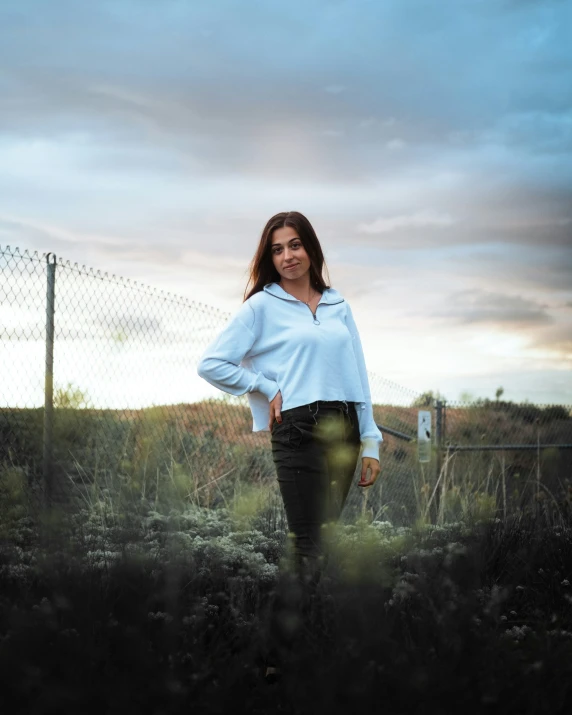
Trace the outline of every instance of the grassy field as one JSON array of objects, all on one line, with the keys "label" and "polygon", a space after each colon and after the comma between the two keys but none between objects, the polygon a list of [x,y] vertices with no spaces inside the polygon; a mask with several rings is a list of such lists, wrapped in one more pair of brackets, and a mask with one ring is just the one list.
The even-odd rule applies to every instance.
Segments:
[{"label": "grassy field", "polygon": [[[115,493],[124,493],[129,504],[137,497],[156,502],[165,491],[171,493],[176,504],[204,507],[225,505],[244,484],[262,489],[276,485],[268,432],[252,433],[252,418],[248,407],[229,400],[152,407],[139,410],[96,410],[81,408],[74,401],[74,392],[59,392],[54,415],[54,488],[57,500],[66,500],[71,492],[83,490],[88,500],[90,490],[107,488]],[[387,520],[397,526],[410,526],[420,520],[440,524],[488,516],[505,517],[543,500],[557,521],[561,516],[559,503],[568,503],[572,487],[572,450],[540,449],[531,451],[455,452],[443,455],[439,474],[436,469],[436,449],[434,445],[430,464],[419,463],[416,445],[385,433],[381,453],[382,477],[367,493],[355,488],[350,491],[344,516],[350,523],[366,512],[370,520]],[[469,408],[447,407],[446,442],[455,445],[572,443],[572,419],[564,408],[489,402]],[[42,486],[43,409],[0,409],[0,470],[13,481],[24,480],[32,490]],[[418,408],[374,404],[374,415],[378,423],[415,437]]]},{"label": "grassy field", "polygon": [[[77,492],[65,511],[43,512],[26,491],[2,490],[2,534],[0,553],[0,668],[7,713],[222,713],[239,711],[251,713],[379,712],[394,713],[565,713],[572,707],[572,517],[564,507],[559,523],[540,501],[534,511],[509,518],[406,527],[362,516],[353,522],[324,529],[331,558],[314,597],[304,600],[290,572],[291,540],[279,520],[271,488],[242,484],[217,508],[183,504],[174,491],[128,501],[124,493],[106,487]],[[284,676],[271,686],[262,678],[269,649],[279,652]]]},{"label": "grassy field", "polygon": [[[382,475],[370,491],[352,487],[340,524],[325,526],[324,536],[331,557],[314,596],[302,593],[291,573],[291,542],[275,477],[268,432],[253,434],[249,408],[226,402],[165,406],[133,411],[80,410],[69,401],[55,405],[54,478],[58,500],[51,511],[42,507],[42,410],[0,410],[0,670],[9,713],[198,712],[299,713],[365,711],[394,713],[571,712],[572,628],[572,498],[570,451],[445,454],[440,472],[417,461],[416,445],[386,435],[381,453]],[[561,408],[551,411],[490,404],[474,410],[447,410],[447,436],[451,444],[531,442],[569,441],[570,418]],[[414,435],[418,408],[374,406],[377,422]],[[284,666],[281,681],[270,686],[262,677],[270,653]]]}]

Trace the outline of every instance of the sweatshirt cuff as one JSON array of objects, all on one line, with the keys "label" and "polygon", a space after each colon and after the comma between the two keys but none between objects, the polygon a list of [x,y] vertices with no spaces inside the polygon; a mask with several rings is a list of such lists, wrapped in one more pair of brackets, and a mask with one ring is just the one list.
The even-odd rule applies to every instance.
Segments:
[{"label": "sweatshirt cuff", "polygon": [[280,389],[277,382],[265,377],[262,373],[258,373],[257,376],[254,387],[252,391],[258,391],[265,395],[269,402],[275,397]]},{"label": "sweatshirt cuff", "polygon": [[373,458],[380,461],[379,452],[379,442],[373,438],[369,438],[362,441],[363,448],[361,456],[362,458],[367,457]]}]

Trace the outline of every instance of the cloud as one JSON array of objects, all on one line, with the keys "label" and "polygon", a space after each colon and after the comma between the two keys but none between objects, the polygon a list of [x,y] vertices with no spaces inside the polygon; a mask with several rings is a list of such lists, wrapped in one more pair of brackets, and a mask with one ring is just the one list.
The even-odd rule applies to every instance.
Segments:
[{"label": "cloud", "polygon": [[[405,333],[436,316],[444,317],[442,340],[454,343],[461,323],[521,333],[540,350],[568,351],[567,315],[558,308],[572,297],[572,129],[569,81],[572,61],[568,32],[572,4],[552,1],[483,0],[477,3],[375,2],[260,3],[217,0],[207,3],[164,2],[74,3],[64,0],[4,0],[1,21],[3,111],[0,116],[0,241],[58,253],[81,263],[94,263],[118,274],[134,276],[233,310],[245,287],[247,267],[267,217],[290,206],[306,213],[337,258],[329,267],[343,293],[360,304],[361,315],[402,311]],[[419,305],[419,291],[431,300]]]},{"label": "cloud", "polygon": [[67,246],[71,244],[83,243],[117,245],[125,242],[121,237],[101,234],[76,232],[67,228],[47,222],[42,222],[10,216],[0,216],[0,234],[7,236],[11,234],[16,236],[25,235],[26,237],[35,236],[44,240],[48,239],[52,245]]},{"label": "cloud", "polygon": [[343,136],[344,132],[340,130],[326,129],[327,130],[323,130],[319,133],[324,136],[337,137]]},{"label": "cloud", "polygon": [[472,231],[475,241],[464,246],[460,245],[447,251],[445,247],[431,262],[430,249],[420,253],[422,261],[425,256],[425,264],[433,269],[437,263],[443,271],[460,277],[486,290],[495,292],[496,286],[505,286],[514,293],[533,297],[538,294],[542,295],[544,300],[553,295],[551,302],[559,302],[572,292],[572,247],[566,247],[553,240],[543,241],[543,233],[538,231],[533,234],[521,234],[520,246],[517,251],[515,237],[502,232],[496,232],[488,243],[476,241],[476,232]]},{"label": "cloud", "polygon": [[[136,4],[76,6],[54,0],[48,10],[38,2],[21,0],[4,22],[4,95],[6,99],[0,125],[11,136],[65,136],[79,128],[102,141],[168,147],[187,159],[199,162],[202,172],[249,171],[248,158],[262,133],[277,140],[291,129],[316,141],[325,115],[340,122],[345,140],[335,147],[327,135],[303,167],[326,180],[365,180],[373,174],[368,159],[372,158],[378,173],[393,172],[393,163],[412,160],[385,156],[400,144],[424,149],[426,163],[451,157],[451,136],[464,137],[464,146],[475,150],[472,160],[477,162],[481,145],[492,142],[553,152],[556,135],[563,148],[569,139],[569,104],[565,98],[571,61],[564,48],[565,5],[555,5],[552,13],[532,4],[518,13],[489,1],[458,9],[447,2],[429,9],[423,2],[374,4],[318,3],[311,11],[297,2],[282,6],[242,3],[240,11],[229,2],[217,0],[204,7],[167,1],[162,10],[147,2],[143,13]],[[360,145],[365,127],[374,141]],[[482,36],[488,37],[487,54],[482,53]],[[324,85],[324,73],[336,79]]]},{"label": "cloud", "polygon": [[432,211],[422,211],[409,215],[401,215],[385,218],[379,218],[369,224],[363,223],[358,225],[357,230],[363,233],[377,234],[388,233],[401,229],[411,227],[442,226],[450,226],[456,222],[449,214],[442,214]]},{"label": "cloud", "polygon": [[404,148],[407,144],[402,140],[398,138],[395,138],[386,143],[386,147],[391,150],[398,150]]},{"label": "cloud", "polygon": [[548,351],[556,356],[566,365],[572,369],[572,312],[565,306],[553,309],[553,315],[554,319],[552,323],[541,327],[530,335],[531,345],[532,348],[543,351]]},{"label": "cloud", "polygon": [[445,302],[450,307],[434,312],[432,316],[439,317],[452,318],[462,324],[486,323],[496,325],[508,325],[519,328],[542,325],[553,322],[553,318],[548,311],[548,306],[520,296],[487,292],[480,290],[466,290],[447,295]]}]

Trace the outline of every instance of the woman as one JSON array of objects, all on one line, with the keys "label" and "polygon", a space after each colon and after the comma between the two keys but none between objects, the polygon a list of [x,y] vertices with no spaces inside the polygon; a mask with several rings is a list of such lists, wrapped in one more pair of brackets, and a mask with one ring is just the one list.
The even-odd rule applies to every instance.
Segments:
[{"label": "woman", "polygon": [[374,420],[366,367],[359,335],[349,304],[338,291],[326,285],[322,277],[324,258],[319,241],[308,219],[297,211],[278,213],[267,222],[251,265],[249,283],[253,284],[241,307],[220,335],[205,351],[198,365],[198,374],[219,389],[234,395],[247,394],[253,418],[253,431],[271,431],[272,453],[290,532],[294,533],[294,556],[298,574],[315,587],[322,555],[322,524],[338,521],[362,450],[361,477],[358,486],[365,488],[374,484],[380,472],[379,451],[382,436]]},{"label": "woman", "polygon": [[341,513],[362,447],[361,478],[357,485],[364,488],[373,485],[380,473],[379,448],[383,438],[374,420],[366,367],[359,335],[349,304],[336,290],[326,285],[322,277],[324,258],[320,243],[308,219],[298,211],[277,213],[266,224],[250,269],[250,283],[254,284],[237,313],[218,337],[204,352],[198,366],[198,374],[219,389],[234,395],[247,394],[253,418],[253,431],[271,431],[272,452],[289,528],[294,535],[294,554],[298,564],[316,560],[322,552],[320,535],[322,524],[337,520]]}]

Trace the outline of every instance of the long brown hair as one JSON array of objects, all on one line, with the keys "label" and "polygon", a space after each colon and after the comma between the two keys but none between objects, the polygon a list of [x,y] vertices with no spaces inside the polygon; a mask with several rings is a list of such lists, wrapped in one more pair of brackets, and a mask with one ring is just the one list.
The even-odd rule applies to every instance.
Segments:
[{"label": "long brown hair", "polygon": [[[245,290],[244,301],[256,293],[262,291],[265,285],[272,282],[279,282],[280,276],[272,261],[271,248],[272,235],[275,229],[288,226],[295,229],[311,261],[310,270],[310,284],[316,290],[321,292],[330,287],[322,278],[322,271],[325,265],[324,257],[320,243],[314,230],[308,219],[301,213],[293,211],[279,213],[270,218],[263,230],[256,254],[252,260],[249,269],[249,279]],[[249,284],[253,285],[252,289],[247,293]],[[325,269],[329,279],[329,273],[326,265]]]}]

